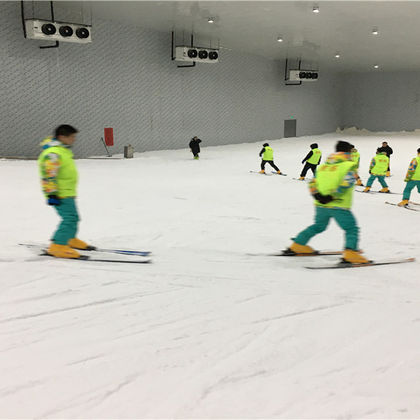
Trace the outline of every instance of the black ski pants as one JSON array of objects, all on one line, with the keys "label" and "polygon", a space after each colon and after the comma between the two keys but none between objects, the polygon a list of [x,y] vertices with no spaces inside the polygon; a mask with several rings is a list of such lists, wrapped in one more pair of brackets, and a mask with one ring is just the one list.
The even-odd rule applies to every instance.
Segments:
[{"label": "black ski pants", "polygon": [[317,165],[306,162],[300,175],[301,177],[305,177],[309,169],[311,169],[313,173],[314,177]]},{"label": "black ski pants", "polygon": [[267,163],[272,166],[271,167],[277,171],[280,171],[278,167],[274,164],[274,161],[272,161],[262,160],[261,165],[261,170],[264,170],[265,168],[265,166]]}]

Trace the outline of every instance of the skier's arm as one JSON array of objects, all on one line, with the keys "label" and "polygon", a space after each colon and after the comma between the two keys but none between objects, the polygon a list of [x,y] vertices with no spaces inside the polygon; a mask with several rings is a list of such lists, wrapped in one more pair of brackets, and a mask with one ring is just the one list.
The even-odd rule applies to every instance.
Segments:
[{"label": "skier's arm", "polygon": [[389,155],[392,155],[393,154],[393,150],[390,146],[389,148]]},{"label": "skier's arm", "polygon": [[198,142],[196,143],[201,143],[203,141],[200,139],[195,140]]},{"label": "skier's arm", "polygon": [[346,175],[338,187],[336,191],[336,193],[340,195],[344,193],[349,188],[353,187],[356,182],[357,178],[356,177],[356,171],[352,168]]},{"label": "skier's arm", "polygon": [[405,179],[405,183],[406,182],[410,181],[415,172],[417,168],[417,159],[414,158],[410,163]]},{"label": "skier's arm", "polygon": [[43,191],[47,195],[56,195],[58,191],[58,183],[57,178],[58,174],[61,164],[60,156],[54,153],[50,153],[44,157],[41,167],[42,178],[41,181]]},{"label": "skier's arm", "polygon": [[265,147],[263,147],[260,152],[259,155],[261,157],[265,151]]},{"label": "skier's arm", "polygon": [[302,164],[309,159],[310,159],[313,154],[313,153],[312,149],[302,161]]},{"label": "skier's arm", "polygon": [[369,173],[371,173],[372,168],[375,166],[376,162],[374,158],[373,157],[370,163],[369,169]]}]

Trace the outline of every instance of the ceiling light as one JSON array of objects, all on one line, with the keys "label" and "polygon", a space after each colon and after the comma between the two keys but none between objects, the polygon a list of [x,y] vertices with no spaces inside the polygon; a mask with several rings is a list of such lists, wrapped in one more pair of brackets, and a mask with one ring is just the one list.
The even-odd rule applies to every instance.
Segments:
[{"label": "ceiling light", "polygon": [[279,43],[283,42],[283,37],[281,36],[280,35],[277,39],[277,40]]},{"label": "ceiling light", "polygon": [[375,64],[374,67],[376,69],[380,68],[379,67],[379,65]]},{"label": "ceiling light", "polygon": [[338,52],[335,54],[335,58],[340,58],[340,54]]},{"label": "ceiling light", "polygon": [[215,20],[213,19],[215,18],[209,17],[208,19],[208,23],[214,23]]},{"label": "ceiling light", "polygon": [[315,13],[319,13],[320,9],[319,11],[319,7],[318,5],[314,5],[312,10],[314,14]]},{"label": "ceiling light", "polygon": [[379,31],[377,27],[374,27],[372,30],[372,34],[374,35],[378,35],[379,33]]}]

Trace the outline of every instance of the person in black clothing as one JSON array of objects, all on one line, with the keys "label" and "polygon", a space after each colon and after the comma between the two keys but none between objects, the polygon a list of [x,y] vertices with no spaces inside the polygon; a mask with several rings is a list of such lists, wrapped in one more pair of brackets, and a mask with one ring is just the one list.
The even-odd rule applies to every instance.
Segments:
[{"label": "person in black clothing", "polygon": [[304,180],[307,172],[310,168],[314,176],[315,176],[316,167],[318,166],[321,160],[322,155],[320,150],[318,148],[318,143],[314,143],[310,145],[311,149],[311,150],[302,161],[302,164],[305,163],[305,166],[304,166],[300,175],[300,180]]},{"label": "person in black clothing", "polygon": [[[392,154],[393,154],[393,150],[392,149],[385,140],[383,143],[382,141],[382,151],[384,151],[389,159]],[[388,178],[390,175],[390,165],[389,163],[388,169],[386,175]]]},{"label": "person in black clothing", "polygon": [[258,173],[265,174],[265,166],[267,162],[280,176],[282,174],[278,167],[274,164],[273,151],[273,150],[269,145],[268,143],[264,143],[262,148],[259,154],[260,157],[262,157],[261,166],[261,171]]},{"label": "person in black clothing", "polygon": [[194,158],[194,159],[198,160],[199,159],[200,147],[199,143],[201,143],[201,140],[196,136],[194,136],[191,140],[189,144],[190,149],[193,154]]}]

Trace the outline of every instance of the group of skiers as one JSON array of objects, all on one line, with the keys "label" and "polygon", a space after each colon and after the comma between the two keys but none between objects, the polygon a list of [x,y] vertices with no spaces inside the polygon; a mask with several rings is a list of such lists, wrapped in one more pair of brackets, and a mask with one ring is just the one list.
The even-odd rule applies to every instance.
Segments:
[{"label": "group of skiers", "polygon": [[[355,185],[363,185],[358,173],[360,161],[360,154],[352,144],[344,141],[339,141],[336,145],[336,152],[330,155],[324,164],[320,165],[322,155],[317,143],[310,144],[311,150],[303,160],[304,167],[298,180],[304,180],[309,168],[313,173],[314,177],[309,184],[310,192],[314,199],[315,207],[315,223],[298,234],[285,252],[289,255],[307,255],[316,254],[316,251],[307,244],[312,237],[324,231],[328,226],[330,219],[334,219],[345,232],[345,248],[343,254],[343,262],[351,264],[366,264],[371,262],[362,255],[358,247],[359,237],[359,229],[355,218],[351,211],[353,191]],[[384,141],[371,161],[369,171],[370,175],[364,192],[369,192],[374,180],[378,179],[383,188],[378,192],[385,193],[390,193],[384,177],[390,176],[390,155],[394,152]],[[398,206],[408,206],[411,190],[416,187],[420,194],[420,147],[417,151],[417,155],[410,163],[405,180],[407,184],[404,190],[403,199]],[[260,173],[265,173],[263,166],[267,161],[280,173],[273,161],[273,151],[266,142],[261,153],[262,161]]]},{"label": "group of skiers", "polygon": [[[353,145],[344,141],[338,141],[335,152],[329,156],[324,164],[320,165],[322,154],[316,143],[311,144],[311,150],[303,160],[304,167],[299,179],[304,179],[308,170],[312,171],[314,176],[309,185],[311,195],[313,196],[316,210],[315,223],[297,235],[286,252],[291,255],[300,254],[315,254],[314,250],[306,244],[311,238],[326,229],[331,218],[335,219],[339,225],[345,232],[345,249],[343,253],[343,261],[352,264],[362,264],[370,262],[361,253],[358,247],[359,231],[356,220],[351,211],[352,197],[355,184],[362,185],[358,172],[360,155]],[[47,251],[49,255],[60,258],[80,258],[79,250],[95,249],[76,237],[79,219],[77,208],[75,202],[78,176],[71,148],[79,131],[70,125],[61,125],[55,129],[54,136],[45,138],[41,144],[43,150],[39,156],[38,163],[43,191],[49,205],[55,208],[61,220]],[[384,179],[389,171],[389,157],[393,150],[384,142],[370,163],[370,176],[365,191],[369,191],[374,180],[378,179],[383,187],[382,192],[389,191]],[[416,187],[420,194],[420,147],[416,157],[412,159],[405,180],[407,184],[403,194],[402,206],[408,204],[412,189]],[[265,164],[270,164],[278,174],[282,173],[274,163],[273,149],[265,142],[259,154],[262,159],[260,173],[265,173]],[[194,136],[189,145],[195,159],[199,158],[201,140]]]}]

